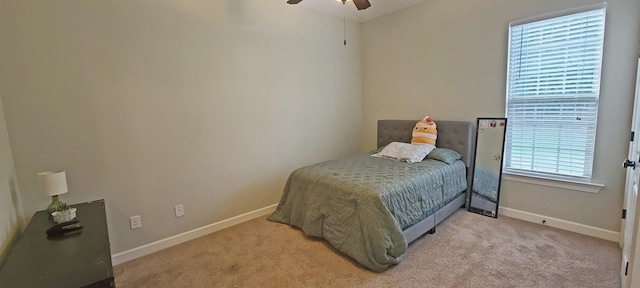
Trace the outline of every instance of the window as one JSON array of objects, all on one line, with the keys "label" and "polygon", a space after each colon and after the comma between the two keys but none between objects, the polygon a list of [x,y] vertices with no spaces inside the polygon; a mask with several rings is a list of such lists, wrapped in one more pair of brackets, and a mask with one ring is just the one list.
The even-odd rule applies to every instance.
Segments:
[{"label": "window", "polygon": [[509,48],[507,82],[506,113],[508,121],[505,155],[505,172],[540,176],[545,178],[590,181],[592,172],[599,94],[606,5],[598,4],[569,11],[510,23],[509,32]]}]

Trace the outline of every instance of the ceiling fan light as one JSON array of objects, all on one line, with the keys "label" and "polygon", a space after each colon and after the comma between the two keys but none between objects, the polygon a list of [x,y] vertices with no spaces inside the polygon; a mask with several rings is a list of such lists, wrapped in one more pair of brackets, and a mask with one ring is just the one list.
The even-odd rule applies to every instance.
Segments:
[{"label": "ceiling fan light", "polygon": [[[353,0],[353,2],[357,8],[359,10],[363,10],[369,8],[371,5],[369,1],[367,0]],[[287,3],[290,4],[297,4],[303,0],[288,0]],[[342,2],[344,5],[345,3],[350,0],[337,0],[338,2]]]}]

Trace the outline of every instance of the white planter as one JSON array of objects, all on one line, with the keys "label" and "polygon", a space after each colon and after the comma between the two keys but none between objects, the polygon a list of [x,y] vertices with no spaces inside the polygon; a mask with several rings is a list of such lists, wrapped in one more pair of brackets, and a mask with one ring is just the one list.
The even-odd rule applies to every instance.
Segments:
[{"label": "white planter", "polygon": [[71,208],[67,210],[61,212],[55,211],[50,215],[52,215],[55,222],[58,223],[70,221],[76,218],[76,213],[77,209],[75,208]]}]

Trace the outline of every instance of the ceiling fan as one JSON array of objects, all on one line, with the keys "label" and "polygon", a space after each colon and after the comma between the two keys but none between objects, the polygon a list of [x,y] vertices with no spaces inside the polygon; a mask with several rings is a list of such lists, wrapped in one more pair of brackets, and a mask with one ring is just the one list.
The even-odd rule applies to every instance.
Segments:
[{"label": "ceiling fan", "polygon": [[[354,3],[358,10],[363,10],[369,8],[371,5],[368,0],[353,0]],[[288,0],[287,3],[290,4],[297,4],[303,0]],[[339,0],[344,4],[345,4],[347,0]]]}]

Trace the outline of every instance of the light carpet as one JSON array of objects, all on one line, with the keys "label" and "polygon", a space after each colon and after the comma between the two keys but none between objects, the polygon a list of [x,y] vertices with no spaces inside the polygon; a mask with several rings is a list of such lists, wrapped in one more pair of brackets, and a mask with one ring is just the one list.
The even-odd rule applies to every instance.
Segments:
[{"label": "light carpet", "polygon": [[343,255],[323,240],[304,236],[300,230],[286,225],[270,222],[263,217],[115,266],[116,288],[135,287],[555,287],[620,287],[620,268],[621,250],[616,243],[502,216],[495,219],[467,212],[461,209],[437,226],[437,233],[425,235],[413,242],[399,264],[381,273],[372,272]]}]

